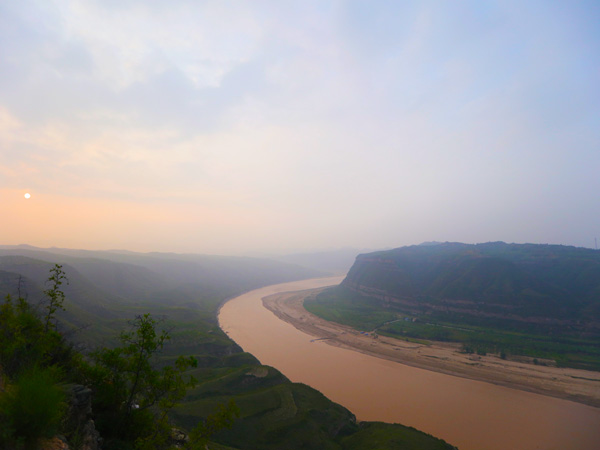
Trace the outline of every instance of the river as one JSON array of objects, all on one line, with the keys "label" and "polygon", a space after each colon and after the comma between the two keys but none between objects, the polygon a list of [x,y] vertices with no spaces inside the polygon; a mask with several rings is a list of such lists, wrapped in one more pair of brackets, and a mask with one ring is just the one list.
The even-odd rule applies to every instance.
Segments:
[{"label": "river", "polygon": [[307,384],[320,391],[329,398],[351,410],[360,420],[394,422],[409,425],[440,438],[464,450],[600,450],[600,409],[569,401],[425,370],[381,359],[346,349],[332,346],[322,341],[311,342],[312,337],[279,319],[262,305],[262,297],[276,293],[310,289],[337,284],[343,279],[334,277],[279,284],[255,290],[228,301],[220,310],[219,321],[221,328],[246,351],[251,353],[264,364],[275,367],[293,381]]}]

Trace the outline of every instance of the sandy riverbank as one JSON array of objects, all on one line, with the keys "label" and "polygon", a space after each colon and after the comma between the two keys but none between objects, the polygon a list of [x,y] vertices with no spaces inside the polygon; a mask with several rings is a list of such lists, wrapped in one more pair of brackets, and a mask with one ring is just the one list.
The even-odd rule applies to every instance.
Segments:
[{"label": "sandy riverbank", "polygon": [[468,355],[460,352],[460,345],[449,343],[435,342],[430,345],[417,344],[382,336],[376,338],[362,334],[352,328],[324,320],[306,311],[303,306],[304,299],[319,292],[320,289],[271,295],[263,298],[263,305],[278,317],[304,332],[331,345],[347,348],[377,357],[420,368],[452,375],[491,383],[573,401],[600,408],[600,373],[575,369],[568,369],[543,366],[516,361],[503,360],[495,356]]}]

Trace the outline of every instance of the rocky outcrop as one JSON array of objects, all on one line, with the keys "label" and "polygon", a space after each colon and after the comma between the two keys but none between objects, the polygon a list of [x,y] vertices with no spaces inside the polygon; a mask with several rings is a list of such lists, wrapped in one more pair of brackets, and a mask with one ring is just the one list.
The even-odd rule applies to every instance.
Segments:
[{"label": "rocky outcrop", "polygon": [[38,450],[70,450],[70,448],[63,437],[56,436],[50,439],[46,439],[42,441],[38,444]]},{"label": "rocky outcrop", "polygon": [[177,428],[172,428],[170,432],[169,438],[169,442],[173,447],[178,448],[182,448],[189,442],[189,438],[186,433],[181,430]]},{"label": "rocky outcrop", "polygon": [[70,436],[72,441],[78,441],[78,450],[101,450],[101,439],[99,434],[95,427],[95,424],[91,417],[92,411],[92,391],[88,387],[80,385],[69,385],[67,388],[68,402],[68,410],[65,428]]}]

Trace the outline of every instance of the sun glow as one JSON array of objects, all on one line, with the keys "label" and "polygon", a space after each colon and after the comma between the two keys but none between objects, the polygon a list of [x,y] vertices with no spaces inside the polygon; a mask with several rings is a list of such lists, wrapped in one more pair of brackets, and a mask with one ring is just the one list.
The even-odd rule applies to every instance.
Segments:
[{"label": "sun glow", "polygon": [[30,193],[25,193],[24,195],[25,199],[29,199],[31,197]]}]

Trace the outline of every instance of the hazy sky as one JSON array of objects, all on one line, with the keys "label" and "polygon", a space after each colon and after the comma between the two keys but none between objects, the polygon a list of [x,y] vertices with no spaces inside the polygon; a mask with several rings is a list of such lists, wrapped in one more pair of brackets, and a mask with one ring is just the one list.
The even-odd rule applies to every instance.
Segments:
[{"label": "hazy sky", "polygon": [[473,242],[493,241],[551,243],[592,247],[600,232],[600,1],[324,1],[314,1],[0,0],[0,244],[27,243],[40,246],[220,253],[305,251],[343,247],[396,247],[430,240]]}]

